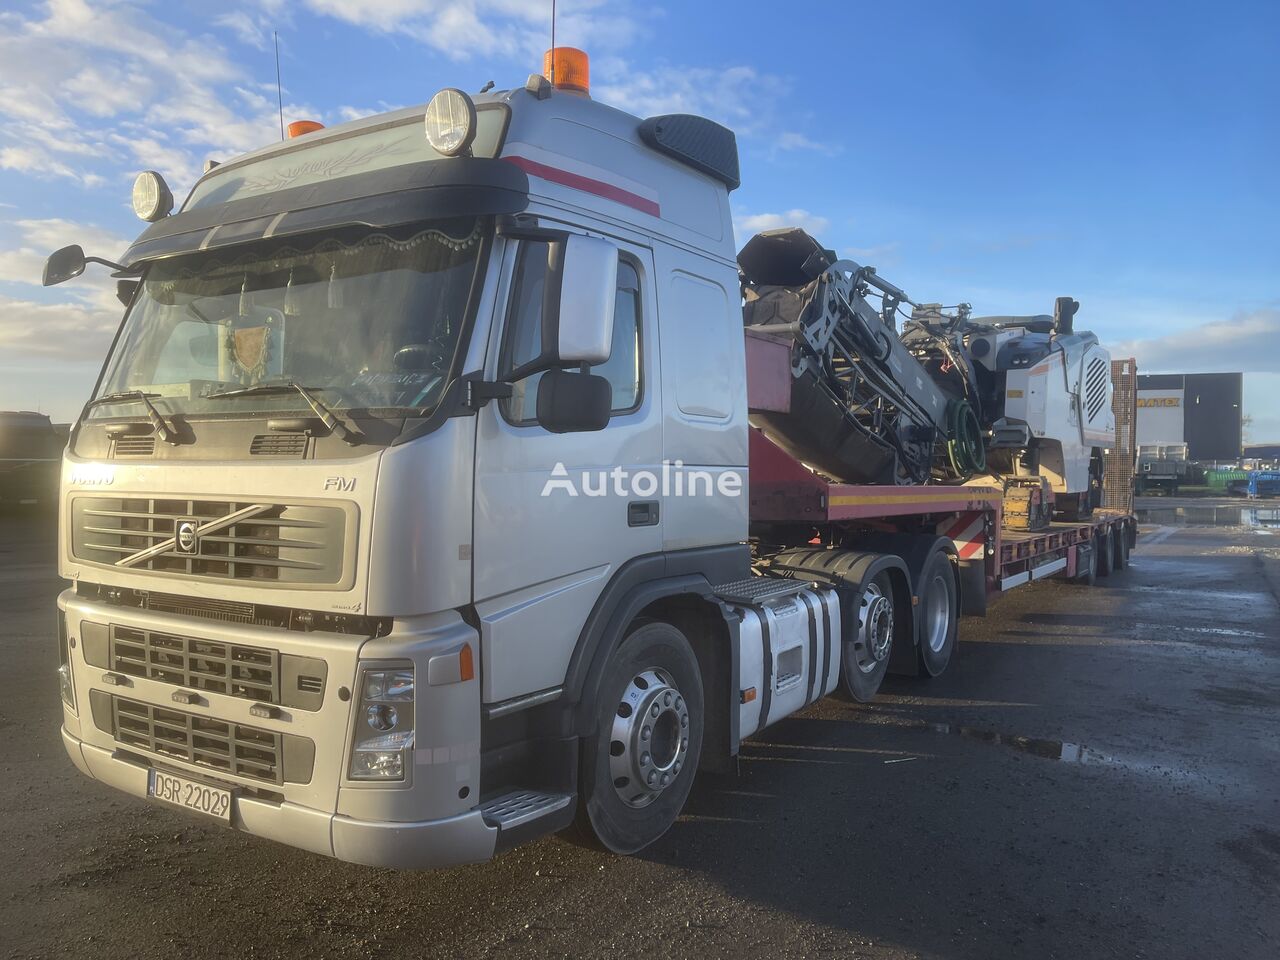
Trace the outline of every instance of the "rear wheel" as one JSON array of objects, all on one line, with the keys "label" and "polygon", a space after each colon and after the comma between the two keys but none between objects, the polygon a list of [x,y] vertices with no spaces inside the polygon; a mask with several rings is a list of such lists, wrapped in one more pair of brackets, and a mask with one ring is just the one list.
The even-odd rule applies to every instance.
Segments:
[{"label": "rear wheel", "polygon": [[1113,529],[1112,537],[1113,546],[1112,569],[1118,571],[1126,569],[1128,564],[1129,540],[1123,529]]},{"label": "rear wheel", "polygon": [[946,553],[939,551],[934,553],[924,567],[919,586],[920,603],[917,615],[920,619],[919,657],[922,669],[927,676],[934,677],[940,675],[946,668],[955,649],[958,627],[958,593],[953,565]]},{"label": "rear wheel", "polygon": [[1107,526],[1095,534],[1095,550],[1098,559],[1097,572],[1097,577],[1107,577],[1111,574],[1114,555],[1114,539],[1111,527]]},{"label": "rear wheel", "polygon": [[676,820],[690,791],[700,755],[704,716],[703,688],[696,656],[683,632],[664,622],[647,622],[635,628],[622,643],[606,669],[597,706],[596,733],[583,742],[578,834],[615,853],[632,854],[659,839]]},{"label": "rear wheel", "polygon": [[857,610],[857,620],[852,635],[843,644],[843,674],[847,691],[854,700],[867,703],[874,698],[886,674],[895,626],[894,619],[894,593],[891,575],[886,571],[880,571],[864,588]]}]

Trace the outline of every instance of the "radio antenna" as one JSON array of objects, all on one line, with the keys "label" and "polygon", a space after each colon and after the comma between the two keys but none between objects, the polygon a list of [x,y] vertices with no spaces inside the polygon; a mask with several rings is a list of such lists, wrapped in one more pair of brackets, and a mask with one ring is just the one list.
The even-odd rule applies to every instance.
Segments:
[{"label": "radio antenna", "polygon": [[555,80],[556,57],[555,50],[556,40],[555,36],[556,18],[556,0],[551,0],[551,63],[549,80],[554,88]]},{"label": "radio antenna", "polygon": [[281,140],[285,140],[285,131],[283,117],[283,106],[278,32],[273,30],[273,36],[275,51],[275,59],[277,86],[279,118]]}]

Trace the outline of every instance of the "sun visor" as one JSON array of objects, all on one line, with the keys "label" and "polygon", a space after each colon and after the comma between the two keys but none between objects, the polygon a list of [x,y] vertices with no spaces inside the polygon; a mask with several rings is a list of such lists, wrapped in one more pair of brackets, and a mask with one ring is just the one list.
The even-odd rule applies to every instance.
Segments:
[{"label": "sun visor", "polygon": [[504,160],[470,157],[410,164],[256,196],[176,214],[151,225],[130,247],[120,262],[127,267],[152,260],[267,238],[293,235],[340,226],[388,227],[420,221],[461,216],[515,214],[523,211],[528,205],[528,178],[523,170]]}]

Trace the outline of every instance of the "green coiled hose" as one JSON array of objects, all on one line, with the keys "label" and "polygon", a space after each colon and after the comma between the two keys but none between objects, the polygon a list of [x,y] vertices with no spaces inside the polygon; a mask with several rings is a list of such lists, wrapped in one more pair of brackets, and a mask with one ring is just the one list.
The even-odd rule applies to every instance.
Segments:
[{"label": "green coiled hose", "polygon": [[947,434],[948,438],[946,446],[950,466],[957,477],[966,478],[986,470],[985,445],[979,420],[967,400],[954,400],[949,403],[946,415]]}]

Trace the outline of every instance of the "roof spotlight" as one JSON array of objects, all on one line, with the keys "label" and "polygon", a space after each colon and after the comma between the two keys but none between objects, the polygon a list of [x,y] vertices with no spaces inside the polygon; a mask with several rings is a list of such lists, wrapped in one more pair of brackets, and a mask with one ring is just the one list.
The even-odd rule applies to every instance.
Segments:
[{"label": "roof spotlight", "polygon": [[475,105],[467,93],[455,88],[446,88],[435,94],[428,104],[425,115],[425,131],[428,142],[433,149],[446,156],[457,156],[467,152],[476,134],[477,118]]},{"label": "roof spotlight", "polygon": [[149,222],[155,222],[169,215],[174,205],[174,198],[161,173],[149,170],[139,174],[134,183],[132,190],[132,206],[135,213],[140,219]]}]

